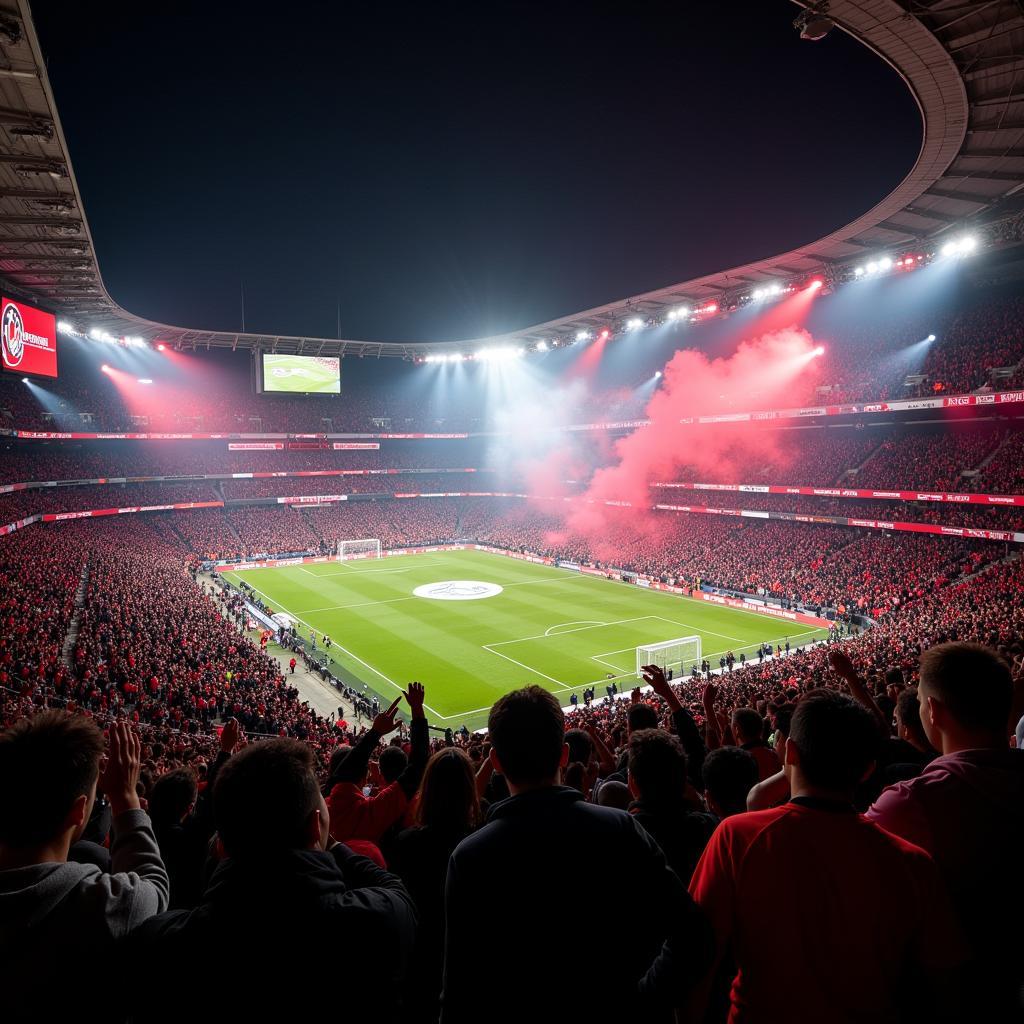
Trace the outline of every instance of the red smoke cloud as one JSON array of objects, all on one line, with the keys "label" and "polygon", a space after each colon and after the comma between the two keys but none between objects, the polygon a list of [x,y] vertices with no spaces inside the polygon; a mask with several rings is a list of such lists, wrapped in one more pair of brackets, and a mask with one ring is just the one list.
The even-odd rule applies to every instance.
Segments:
[{"label": "red smoke cloud", "polygon": [[[779,461],[776,432],[745,424],[692,425],[679,422],[685,417],[798,405],[810,394],[816,380],[815,339],[804,329],[789,328],[743,342],[731,357],[711,360],[696,350],[679,350],[664,368],[662,384],[649,403],[644,416],[652,423],[615,442],[612,464],[595,470],[583,499],[567,503],[567,525],[572,532],[583,534],[595,545],[608,535],[612,520],[621,520],[604,502],[629,502],[636,511],[638,530],[657,529],[646,521],[651,500],[649,490],[652,482],[673,480],[684,466],[698,478],[716,479],[735,470],[740,460],[745,466],[756,460]],[[531,493],[553,494],[552,488],[566,457],[554,453],[530,474]]]}]

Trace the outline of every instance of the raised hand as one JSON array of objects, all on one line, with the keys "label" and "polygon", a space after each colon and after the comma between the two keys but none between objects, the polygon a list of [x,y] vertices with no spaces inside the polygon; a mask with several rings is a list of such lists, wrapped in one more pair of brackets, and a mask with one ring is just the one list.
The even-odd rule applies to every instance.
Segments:
[{"label": "raised hand", "polygon": [[642,696],[640,688],[636,687],[631,691],[630,698],[631,704],[638,704],[642,702]]},{"label": "raised hand", "polygon": [[412,718],[424,718],[424,707],[425,691],[422,684],[415,681],[409,684],[408,689],[404,692],[404,696],[408,704]]},{"label": "raised hand", "polygon": [[99,785],[110,803],[112,815],[116,817],[125,811],[140,809],[140,803],[137,790],[141,766],[141,738],[124,720],[116,720],[108,729],[108,752],[99,779]]},{"label": "raised hand", "polygon": [[393,702],[386,711],[380,712],[373,720],[371,727],[372,731],[381,737],[385,736],[394,730],[396,726],[395,720],[397,715],[397,710],[402,698],[398,697]]},{"label": "raised hand", "polygon": [[222,752],[230,754],[240,745],[240,741],[242,734],[238,721],[234,718],[229,718],[222,729],[220,739],[220,748]]},{"label": "raised hand", "polygon": [[857,671],[852,661],[846,653],[840,647],[831,647],[828,654],[828,660],[830,665],[834,672],[842,678],[848,680],[852,677],[857,678]]}]

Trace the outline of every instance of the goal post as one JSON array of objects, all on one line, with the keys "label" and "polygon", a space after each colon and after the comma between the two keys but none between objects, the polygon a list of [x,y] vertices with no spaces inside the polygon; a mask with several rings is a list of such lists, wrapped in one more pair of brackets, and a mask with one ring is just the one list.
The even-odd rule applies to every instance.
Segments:
[{"label": "goal post", "polygon": [[645,645],[641,645],[636,648],[636,676],[642,678],[642,667],[648,665],[657,665],[667,672],[670,668],[677,678],[689,673],[694,665],[700,665],[702,657],[701,637],[696,635]]},{"label": "goal post", "polygon": [[336,560],[340,562],[348,560],[371,558],[381,558],[381,541],[376,538],[338,540]]}]

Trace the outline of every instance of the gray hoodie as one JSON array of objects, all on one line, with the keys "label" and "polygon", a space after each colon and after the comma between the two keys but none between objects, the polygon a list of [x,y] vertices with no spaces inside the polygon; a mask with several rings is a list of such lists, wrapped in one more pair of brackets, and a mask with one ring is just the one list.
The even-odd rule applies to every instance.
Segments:
[{"label": "gray hoodie", "polygon": [[[49,862],[0,872],[0,986],[14,1001],[4,1007],[4,1018],[12,1020],[39,1014],[41,1002],[108,976],[112,944],[150,917],[168,908],[169,882],[148,815],[139,809],[124,812],[114,820],[111,851],[112,873],[106,874],[93,864]],[[109,1004],[104,1011],[110,1017]]]}]

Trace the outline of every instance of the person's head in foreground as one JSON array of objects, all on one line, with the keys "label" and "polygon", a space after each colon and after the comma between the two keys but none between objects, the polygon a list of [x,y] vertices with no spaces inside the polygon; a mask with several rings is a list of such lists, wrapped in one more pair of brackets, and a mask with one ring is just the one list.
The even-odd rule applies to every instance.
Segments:
[{"label": "person's head in foreground", "polygon": [[629,787],[635,798],[650,806],[672,807],[680,805],[684,800],[687,784],[687,764],[685,752],[678,738],[660,729],[642,729],[630,734],[628,752],[628,769]]},{"label": "person's head in foreground", "polygon": [[567,764],[569,751],[565,738],[564,715],[557,701],[550,692],[536,685],[531,685],[504,695],[493,706],[488,717],[488,729],[492,747],[490,754],[495,770],[504,775],[513,794],[526,790],[558,785],[561,771]]},{"label": "person's head in foreground", "polygon": [[0,869],[40,863],[66,861],[70,846],[80,838],[90,817],[95,800],[103,740],[100,730],[91,719],[58,711],[45,711],[18,722],[0,735]]},{"label": "person's head in foreground", "polygon": [[711,812],[722,818],[745,812],[747,808],[747,798],[750,791],[758,782],[760,777],[757,761],[749,751],[733,746],[726,746],[710,751],[702,764],[702,779],[704,784],[706,805]]},{"label": "person's head in foreground", "polygon": [[468,756],[461,748],[449,747],[435,752],[428,761],[419,788],[415,819],[417,826],[433,826],[447,831],[468,832],[477,826],[480,816],[480,803],[477,791],[474,767]]},{"label": "person's head in foreground", "polygon": [[872,773],[881,739],[875,720],[867,709],[852,698],[833,690],[819,689],[807,694],[797,705],[792,719],[785,757],[785,768],[793,797],[817,797],[840,800],[851,800],[856,787]]},{"label": "person's head in foreground", "polygon": [[1009,666],[994,650],[978,644],[958,642],[939,645],[926,650],[920,657],[918,695],[921,725],[930,745],[944,755],[963,750],[1007,748],[1011,729],[1009,721],[1013,698],[1013,683]]},{"label": "person's head in foreground", "polygon": [[292,739],[274,739],[251,744],[225,762],[216,779],[213,796],[215,822],[221,843],[228,858],[252,858],[275,855],[290,850],[325,850],[329,841],[328,811],[315,777],[313,753],[307,745]]}]

